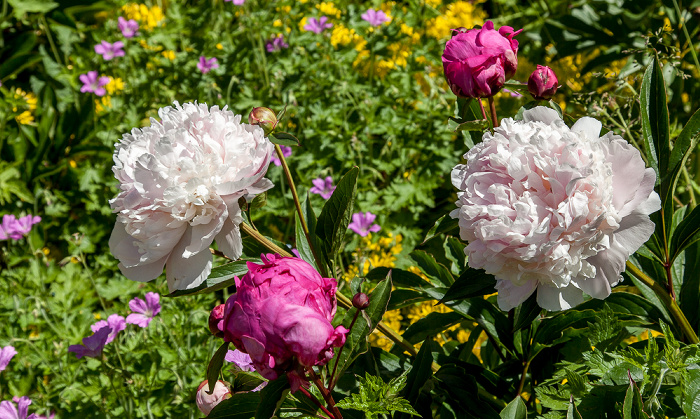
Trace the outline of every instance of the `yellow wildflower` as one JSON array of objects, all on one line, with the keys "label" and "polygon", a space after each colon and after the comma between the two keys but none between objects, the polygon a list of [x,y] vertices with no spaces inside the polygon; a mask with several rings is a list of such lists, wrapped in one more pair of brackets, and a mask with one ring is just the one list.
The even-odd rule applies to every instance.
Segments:
[{"label": "yellow wildflower", "polygon": [[140,22],[140,28],[149,31],[158,26],[163,21],[165,17],[160,7],[154,6],[150,8],[144,4],[128,3],[121,8],[127,19],[133,19]]},{"label": "yellow wildflower", "polygon": [[273,27],[281,27],[283,25],[281,20],[280,19],[276,19],[273,23]]},{"label": "yellow wildflower", "polygon": [[303,17],[299,23],[299,28],[300,30],[305,32],[306,31],[304,28],[306,25],[308,21],[308,19],[307,17]]},{"label": "yellow wildflower", "polygon": [[321,13],[330,17],[340,18],[341,14],[341,11],[337,8],[335,6],[333,2],[323,2],[317,5],[316,6],[316,7]]},{"label": "yellow wildflower", "polygon": [[336,24],[338,25],[334,25],[331,35],[331,45],[336,48],[340,45],[341,46],[345,46],[356,40],[358,38],[362,39],[357,35],[353,29],[350,29],[341,24]]},{"label": "yellow wildflower", "polygon": [[112,78],[110,75],[109,80],[109,84],[105,85],[105,89],[106,89],[108,94],[111,95],[117,94],[119,92],[124,90],[124,83],[122,79],[120,78]]},{"label": "yellow wildflower", "polygon": [[[35,94],[31,92],[26,92],[20,88],[16,88],[14,96],[15,99],[24,99],[27,109],[25,110],[15,117],[15,119],[19,124],[28,125],[35,121],[34,120],[33,112],[37,106],[37,98]],[[17,108],[13,108],[13,111],[17,112]]]},{"label": "yellow wildflower", "polygon": [[[403,318],[399,309],[385,312],[382,321],[388,326],[398,333],[401,329],[401,322]],[[371,345],[381,348],[387,351],[389,351],[393,345],[393,341],[387,338],[376,329],[369,337],[369,341]]]},{"label": "yellow wildflower", "polygon": [[[175,51],[171,50],[167,50],[160,53],[167,59],[171,61],[174,61],[176,57]],[[218,45],[217,43],[217,49],[219,44]]]},{"label": "yellow wildflower", "polygon": [[457,1],[447,6],[442,15],[428,21],[426,33],[430,36],[437,39],[445,39],[449,37],[452,29],[460,27],[472,28],[474,26],[483,24],[486,14],[481,8],[468,1]]}]

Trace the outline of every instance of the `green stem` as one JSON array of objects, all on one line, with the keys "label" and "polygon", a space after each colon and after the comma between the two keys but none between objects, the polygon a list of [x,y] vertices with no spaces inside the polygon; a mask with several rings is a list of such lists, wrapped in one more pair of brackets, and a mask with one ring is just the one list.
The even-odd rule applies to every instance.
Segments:
[{"label": "green stem", "polygon": [[684,20],[681,16],[681,11],[678,4],[677,0],[673,0],[674,7],[678,16],[679,22],[686,37],[690,51],[694,61],[697,70],[700,72],[700,62],[696,52],[690,35],[687,30]]},{"label": "green stem", "polygon": [[311,238],[311,235],[304,215],[302,210],[301,205],[290,170],[287,164],[280,146],[276,144],[275,149],[282,166],[283,172],[291,191],[298,216],[301,222],[302,228],[308,244],[310,248],[317,266],[319,267],[321,275],[324,277],[328,276],[327,268],[321,261]]},{"label": "green stem", "polygon": [[240,229],[250,236],[269,250],[280,255],[284,257],[294,257],[291,253],[281,248],[275,244],[270,241],[260,233],[249,225],[245,223],[240,223]]},{"label": "green stem", "polygon": [[628,271],[653,291],[665,305],[690,343],[695,344],[700,343],[700,341],[692,327],[675,300],[668,293],[666,289],[648,276],[628,260],[626,264]]},{"label": "green stem", "polygon": [[691,179],[688,172],[687,167],[684,165],[682,168],[682,172],[685,181],[687,185],[687,189],[690,197],[690,202],[688,210],[690,211],[696,207],[697,203]]}]

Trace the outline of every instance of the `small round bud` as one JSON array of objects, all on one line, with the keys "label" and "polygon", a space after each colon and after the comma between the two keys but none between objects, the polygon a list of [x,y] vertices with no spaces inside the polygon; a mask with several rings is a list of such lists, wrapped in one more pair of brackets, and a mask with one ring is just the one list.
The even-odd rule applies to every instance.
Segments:
[{"label": "small round bud", "polygon": [[231,397],[231,394],[228,388],[222,380],[218,380],[211,395],[208,392],[209,388],[207,380],[204,380],[199,386],[196,395],[196,405],[203,414],[208,415],[214,407],[224,400]]},{"label": "small round bud", "polygon": [[368,307],[370,302],[367,294],[361,292],[359,293],[358,293],[353,297],[352,302],[353,306],[359,310],[363,310],[367,308]]},{"label": "small round bud", "polygon": [[536,100],[547,100],[553,97],[557,90],[558,86],[558,80],[553,70],[547,66],[537,65],[537,69],[532,73],[528,80],[528,90]]},{"label": "small round bud", "polygon": [[225,304],[220,304],[211,311],[208,323],[211,333],[218,337],[223,338],[224,334],[223,329],[223,323]]},{"label": "small round bud", "polygon": [[270,134],[276,127],[278,123],[277,117],[275,113],[270,109],[265,107],[257,107],[252,110],[249,115],[249,124],[253,125],[257,125],[261,127],[264,131],[266,136]]}]

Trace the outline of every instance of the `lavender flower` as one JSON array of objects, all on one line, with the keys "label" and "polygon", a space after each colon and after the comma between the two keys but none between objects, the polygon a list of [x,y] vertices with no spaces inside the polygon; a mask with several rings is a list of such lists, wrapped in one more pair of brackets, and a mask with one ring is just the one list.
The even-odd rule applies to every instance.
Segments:
[{"label": "lavender flower", "polygon": [[374,224],[375,217],[377,216],[369,212],[365,212],[364,214],[360,212],[361,213],[354,213],[352,216],[352,221],[348,227],[354,232],[358,234],[363,237],[367,236],[371,232],[378,232],[381,228],[378,224]]},{"label": "lavender flower", "polygon": [[237,349],[235,350],[228,350],[224,358],[226,362],[233,363],[238,370],[243,371],[252,372],[256,369],[254,369],[251,357],[247,353],[243,353]]},{"label": "lavender flower", "polygon": [[82,74],[78,77],[83,84],[80,91],[84,93],[86,92],[90,92],[100,97],[105,95],[107,90],[103,87],[109,83],[109,77],[104,76],[98,77],[98,71],[90,71],[86,74]]},{"label": "lavender flower", "polygon": [[199,61],[197,64],[198,69],[204,74],[208,73],[210,71],[219,67],[217,60],[217,58],[213,57],[209,59],[208,59],[204,56],[200,56]]},{"label": "lavender flower", "polygon": [[159,303],[159,294],[154,292],[150,292],[145,294],[145,301],[139,298],[135,298],[129,302],[129,307],[134,313],[128,315],[126,319],[126,323],[138,325],[143,328],[147,327],[155,316],[161,311],[161,307]]},{"label": "lavender flower", "polygon": [[139,28],[138,22],[132,19],[128,20],[120,16],[118,19],[118,29],[122,32],[123,36],[127,38],[131,38],[136,35]]},{"label": "lavender flower", "polygon": [[11,401],[4,401],[0,402],[0,419],[37,419],[37,415],[35,414],[28,415],[28,407],[32,402],[28,397],[24,396],[20,398],[15,397],[13,400],[17,404],[17,408]]},{"label": "lavender flower", "polygon": [[[280,145],[280,147],[282,151],[282,153],[285,158],[291,156],[292,152],[292,148],[288,146]],[[276,166],[281,166],[281,161],[276,153],[273,153],[271,157],[271,162]]]},{"label": "lavender flower", "polygon": [[323,177],[312,180],[314,186],[308,190],[312,193],[318,194],[326,200],[330,198],[333,192],[337,188],[333,184],[333,180],[331,176],[327,176],[324,181]]},{"label": "lavender flower", "polygon": [[17,353],[13,346],[7,346],[0,349],[0,371],[5,370],[11,360]]},{"label": "lavender flower", "polygon": [[123,42],[119,41],[112,43],[103,40],[99,45],[95,45],[94,49],[96,53],[102,55],[104,59],[108,61],[116,57],[120,57],[125,55],[125,53],[122,49],[124,45]]},{"label": "lavender flower", "polygon": [[226,2],[230,2],[232,1],[234,5],[240,6],[244,4],[245,2],[245,0],[223,0]]},{"label": "lavender flower", "polygon": [[310,18],[306,24],[303,29],[309,31],[319,34],[325,30],[333,27],[333,23],[327,23],[327,16],[322,16],[318,19],[314,18]]},{"label": "lavender flower", "polygon": [[380,10],[368,9],[365,13],[361,15],[361,18],[369,23],[373,26],[380,26],[384,23],[390,21],[390,18],[386,15],[384,11]]},{"label": "lavender flower", "polygon": [[285,49],[289,47],[289,46],[284,40],[284,38],[282,34],[278,35],[278,36],[271,39],[267,42],[266,47],[267,51],[271,53],[274,52],[278,51],[284,48]]},{"label": "lavender flower", "polygon": [[28,215],[18,219],[13,215],[7,214],[3,216],[2,223],[0,226],[0,240],[6,240],[10,238],[14,240],[18,240],[27,235],[30,231],[33,225],[41,221],[41,217]]},{"label": "lavender flower", "polygon": [[70,345],[67,351],[75,353],[78,359],[80,359],[85,356],[96,358],[100,356],[105,345],[109,337],[111,330],[109,327],[103,327],[96,332],[91,336],[82,339],[83,345]]},{"label": "lavender flower", "polygon": [[108,317],[107,321],[102,320],[92,325],[91,328],[94,333],[96,333],[104,328],[107,328],[111,331],[105,343],[106,344],[112,342],[118,333],[126,328],[126,323],[125,318],[117,314],[113,314]]}]

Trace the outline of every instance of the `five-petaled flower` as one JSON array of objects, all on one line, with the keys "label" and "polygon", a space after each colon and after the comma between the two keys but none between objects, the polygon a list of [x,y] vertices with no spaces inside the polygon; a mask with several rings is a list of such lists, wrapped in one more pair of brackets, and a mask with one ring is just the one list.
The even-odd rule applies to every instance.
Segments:
[{"label": "five-petaled flower", "polygon": [[280,51],[279,50],[288,48],[289,46],[284,40],[282,33],[277,36],[272,38],[266,43],[266,48],[269,53]]},{"label": "five-petaled flower", "polygon": [[328,175],[325,179],[319,178],[312,180],[314,186],[310,188],[309,192],[316,194],[319,194],[323,198],[327,200],[331,197],[333,192],[336,188],[333,184],[333,179]]},{"label": "five-petaled flower", "polygon": [[97,322],[91,326],[91,330],[95,333],[104,328],[111,330],[106,341],[105,344],[110,343],[113,341],[118,333],[126,328],[126,322],[123,316],[117,314],[113,314],[108,317],[107,321],[102,320]]},{"label": "five-petaled flower", "polygon": [[77,358],[79,359],[85,356],[96,358],[99,358],[112,330],[110,327],[102,327],[92,335],[82,339],[83,345],[70,345],[68,349],[69,352],[74,352]]},{"label": "five-petaled flower", "polygon": [[110,78],[106,76],[99,77],[97,71],[90,71],[86,74],[82,74],[78,77],[83,84],[80,90],[83,93],[90,92],[100,97],[105,95],[106,91],[103,86],[107,85],[110,81]]},{"label": "five-petaled flower", "polygon": [[373,26],[380,26],[385,23],[391,20],[386,14],[383,10],[376,10],[369,8],[365,13],[361,15],[361,18],[366,21]]},{"label": "five-petaled flower", "polygon": [[322,33],[325,29],[327,29],[334,27],[332,23],[327,22],[328,18],[326,16],[322,16],[318,19],[311,17],[306,24],[303,29],[307,31],[310,31],[318,34]]},{"label": "five-petaled flower", "polygon": [[5,214],[2,219],[2,223],[0,225],[0,240],[5,240],[9,239],[18,240],[25,236],[30,232],[33,225],[41,221],[41,217],[37,216],[28,215],[18,218],[11,214]]},{"label": "five-petaled flower", "polygon": [[118,27],[122,34],[126,38],[131,38],[135,36],[139,28],[138,22],[133,19],[127,20],[123,17],[120,16],[118,19]]},{"label": "five-petaled flower", "polygon": [[200,56],[199,60],[197,64],[197,68],[204,74],[208,73],[210,71],[219,67],[217,58],[213,57],[208,59],[204,56]]},{"label": "five-petaled flower", "polygon": [[376,215],[369,212],[364,213],[360,212],[352,214],[352,221],[348,227],[354,232],[358,234],[363,237],[367,236],[370,233],[378,232],[382,229],[378,224],[374,224],[375,218],[376,220]]},{"label": "five-petaled flower", "polygon": [[[30,398],[26,396],[21,397],[14,397],[13,402],[5,401],[0,402],[0,419],[40,419],[35,413],[28,415],[28,407],[32,402]],[[15,407],[14,402],[18,405]]]},{"label": "five-petaled flower", "polygon": [[94,49],[96,53],[102,55],[104,59],[108,61],[116,57],[120,57],[126,55],[122,48],[124,46],[123,42],[119,41],[112,43],[103,40],[99,45],[95,45]]},{"label": "five-petaled flower", "polygon": [[161,306],[159,303],[160,294],[153,292],[148,292],[145,296],[145,301],[137,297],[133,299],[129,302],[129,306],[133,313],[129,314],[126,319],[126,323],[138,325],[143,328],[147,327],[155,316],[159,314],[161,310]]},{"label": "five-petaled flower", "polygon": [[628,257],[650,238],[655,228],[648,215],[660,209],[660,198],[653,190],[656,178],[654,170],[646,167],[638,150],[611,131],[600,137],[601,122],[589,117],[582,117],[570,129],[552,108],[538,107],[524,112],[522,122],[506,118],[493,134],[486,132],[482,141],[465,154],[466,164],[456,166],[452,172],[452,183],[459,189],[457,207],[450,215],[459,219],[460,237],[469,243],[465,249],[470,267],[495,275],[499,307],[506,311],[519,305],[536,291],[538,304],[549,311],[567,309],[583,302],[583,292],[597,299],[605,299],[620,279]]},{"label": "five-petaled flower", "polygon": [[0,371],[5,370],[9,364],[11,360],[17,352],[13,346],[6,346],[0,349]]}]

